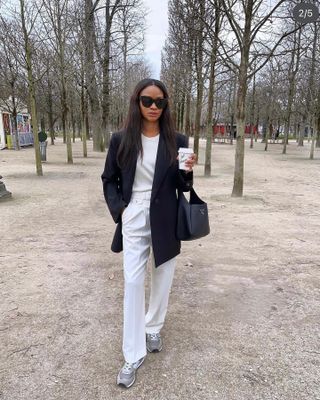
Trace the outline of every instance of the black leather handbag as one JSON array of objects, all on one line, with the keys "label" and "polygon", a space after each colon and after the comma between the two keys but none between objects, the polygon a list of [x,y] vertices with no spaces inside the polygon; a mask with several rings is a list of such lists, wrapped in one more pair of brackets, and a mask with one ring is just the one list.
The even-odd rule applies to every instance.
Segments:
[{"label": "black leather handbag", "polygon": [[207,203],[200,199],[193,188],[190,191],[190,200],[188,201],[184,195],[183,191],[178,190],[178,210],[176,232],[177,239],[183,241],[188,241],[198,239],[207,235],[210,233],[210,230]]}]

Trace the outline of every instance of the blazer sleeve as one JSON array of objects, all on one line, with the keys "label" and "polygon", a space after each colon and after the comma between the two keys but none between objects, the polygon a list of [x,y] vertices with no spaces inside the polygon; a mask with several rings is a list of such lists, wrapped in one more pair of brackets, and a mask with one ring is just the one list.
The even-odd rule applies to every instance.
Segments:
[{"label": "blazer sleeve", "polygon": [[[190,171],[190,172],[179,169],[179,166],[177,162],[178,167],[177,182],[177,188],[185,192],[190,191],[193,185],[193,171]],[[189,139],[187,136],[180,134],[179,137],[179,147],[188,147]]]},{"label": "blazer sleeve", "polygon": [[111,215],[113,219],[116,223],[120,222],[122,210],[125,208],[126,204],[123,199],[121,187],[121,171],[118,165],[117,160],[117,153],[118,147],[116,141],[116,135],[112,135],[106,159],[105,164],[104,170],[101,176],[102,181],[103,185],[103,191],[105,200],[109,209]]}]

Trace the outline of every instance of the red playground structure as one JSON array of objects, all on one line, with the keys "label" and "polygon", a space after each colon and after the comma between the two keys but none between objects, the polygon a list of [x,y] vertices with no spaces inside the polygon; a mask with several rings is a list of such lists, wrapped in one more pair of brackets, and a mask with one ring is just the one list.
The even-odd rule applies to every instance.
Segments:
[{"label": "red playground structure", "polygon": [[[229,124],[225,124],[219,123],[221,124],[215,124],[213,127],[213,141],[217,140],[223,142],[231,139],[231,125]],[[250,137],[251,132],[251,128],[252,126],[254,136],[258,134],[258,129],[257,125],[247,124],[245,127],[245,137]],[[233,125],[234,138],[236,138],[237,129],[237,125]]]}]

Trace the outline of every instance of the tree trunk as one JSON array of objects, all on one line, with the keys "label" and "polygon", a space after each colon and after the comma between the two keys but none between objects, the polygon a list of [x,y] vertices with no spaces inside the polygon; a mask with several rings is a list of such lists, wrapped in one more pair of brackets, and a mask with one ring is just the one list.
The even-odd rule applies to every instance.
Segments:
[{"label": "tree trunk", "polygon": [[72,151],[71,136],[70,129],[66,130],[68,108],[67,103],[66,82],[65,78],[64,67],[63,67],[61,72],[62,94],[62,117],[63,135],[65,139],[66,137],[67,153],[67,162],[70,164],[74,163],[73,162]]},{"label": "tree trunk", "polygon": [[298,140],[298,146],[304,146],[304,139],[306,124],[306,116],[304,113],[303,117],[302,122],[300,125],[299,135]]},{"label": "tree trunk", "polygon": [[100,104],[98,94],[98,88],[96,78],[93,45],[91,45],[95,42],[94,21],[94,10],[92,0],[85,0],[85,69],[86,85],[90,104],[91,114],[91,121],[93,144],[93,151],[101,151],[102,145],[102,135],[101,128],[102,126]]},{"label": "tree trunk", "polygon": [[310,159],[314,159],[314,150],[316,146],[317,148],[317,141],[319,140],[320,134],[320,87],[318,87],[317,94],[317,100],[314,104],[314,117],[313,122],[314,120],[313,127],[314,125],[310,154]]},{"label": "tree trunk", "polygon": [[267,128],[265,144],[265,149],[263,150],[267,151],[268,150],[268,146],[269,138],[272,138],[273,130],[273,128],[271,120],[271,116],[269,114],[268,119]]},{"label": "tree trunk", "polygon": [[90,128],[88,112],[88,105],[89,101],[88,100],[88,96],[85,96],[85,123],[86,139],[89,140],[90,140],[91,136],[90,135]]},{"label": "tree trunk", "polygon": [[205,161],[205,167],[204,172],[205,176],[211,176],[211,163],[212,141],[212,135],[213,109],[215,78],[216,53],[213,48],[212,50],[211,63],[210,70],[208,102],[208,110],[206,128],[206,138]]},{"label": "tree trunk", "polygon": [[245,134],[245,106],[247,87],[247,76],[248,58],[248,54],[242,54],[241,59],[239,79],[239,85],[237,95],[236,117],[237,123],[237,129],[236,146],[235,159],[234,182],[232,193],[232,197],[241,197],[243,194],[244,170],[244,154],[245,148],[244,144]]},{"label": "tree trunk", "polygon": [[185,106],[184,129],[186,134],[189,138],[191,135],[191,105],[192,87],[193,77],[192,68],[193,62],[194,40],[193,36],[190,35],[187,49],[186,72],[186,85]]},{"label": "tree trunk", "polygon": [[67,104],[67,96],[65,86],[66,85],[64,72],[63,74],[62,72],[61,80],[62,86],[62,94],[61,92],[62,100],[61,104],[62,108],[62,124],[64,141],[64,143],[66,139],[67,153],[67,161],[70,165],[71,164],[73,163],[72,150],[71,138],[70,129],[67,129],[67,113],[68,109]]},{"label": "tree trunk", "polygon": [[[315,68],[317,51],[318,31],[318,25],[316,21],[314,24],[314,33],[312,53],[312,58],[310,74],[309,79],[309,87],[307,99],[307,106],[309,121],[314,122],[309,124],[308,135],[308,142],[310,141],[311,129],[311,124],[313,127],[311,148],[310,151],[310,159],[313,159],[314,155],[315,140],[316,126],[316,115],[317,105],[315,97],[316,93],[314,88]],[[318,92],[318,101],[320,102],[319,96],[320,94],[320,89]]]},{"label": "tree trunk", "polygon": [[72,142],[75,143],[76,131],[76,122],[74,112],[74,107],[72,99],[71,100],[70,109],[71,119],[72,135]]},{"label": "tree trunk", "polygon": [[14,149],[16,150],[20,150],[20,145],[18,129],[17,122],[17,111],[15,101],[15,99],[13,99],[12,119],[13,123],[14,142]]},{"label": "tree trunk", "polygon": [[204,24],[205,8],[205,4],[204,0],[199,0],[200,15],[199,28],[196,41],[195,50],[196,48],[195,56],[195,60],[197,80],[197,93],[196,108],[195,125],[194,146],[193,148],[198,160],[199,152],[199,146],[201,118],[203,97],[204,82],[203,81],[203,44],[204,40],[203,36]]},{"label": "tree trunk", "polygon": [[49,131],[51,143],[51,145],[52,145],[56,144],[54,143],[55,137],[54,130],[53,117],[51,112],[49,110],[48,115],[49,127]]},{"label": "tree trunk", "polygon": [[317,131],[316,142],[316,146],[314,147],[319,148],[320,146],[320,130]]},{"label": "tree trunk", "polygon": [[255,127],[256,125],[255,141],[256,142],[257,142],[259,133],[259,121],[260,123],[259,116],[260,118],[259,113],[259,109],[258,109],[256,122]]},{"label": "tree trunk", "polygon": [[112,20],[110,14],[110,0],[107,0],[105,8],[105,22],[106,26],[105,29],[104,52],[103,62],[102,69],[103,74],[102,95],[102,133],[100,146],[100,151],[104,151],[105,148],[109,147],[110,135],[110,121],[109,123],[110,115],[110,79],[109,75],[110,61],[110,50],[111,30],[111,26]]},{"label": "tree trunk", "polygon": [[49,130],[51,141],[51,145],[54,145],[55,136],[54,135],[54,127],[53,108],[53,104],[52,89],[52,85],[50,76],[49,71],[49,67],[47,67],[48,69],[47,75],[48,87],[47,93],[48,97],[48,116]]},{"label": "tree trunk", "polygon": [[253,82],[252,99],[251,107],[250,120],[250,148],[253,148],[254,136],[254,122],[255,106],[255,102],[256,84],[256,78],[254,74],[253,78]]},{"label": "tree trunk", "polygon": [[206,128],[207,129],[206,136],[205,164],[204,172],[205,176],[211,176],[211,164],[212,142],[212,126],[213,119],[213,106],[214,100],[215,80],[216,64],[217,60],[218,42],[218,37],[220,29],[220,1],[216,0],[215,3],[216,9],[215,14],[215,32],[214,39],[212,47],[210,63],[209,91],[208,96],[208,108]]},{"label": "tree trunk", "polygon": [[[283,149],[282,154],[286,154],[286,150],[288,142],[289,131],[290,127],[290,121],[292,110],[293,101],[295,92],[296,84],[296,76],[298,71],[300,58],[300,54],[301,32],[303,30],[299,30],[295,35],[294,46],[292,51],[292,55],[288,73],[289,75],[289,87],[287,108],[285,114],[285,125],[284,134]],[[296,40],[297,33],[298,35],[298,40]]]},{"label": "tree trunk", "polygon": [[232,193],[232,197],[241,197],[243,194],[244,170],[245,133],[246,113],[245,109],[246,105],[247,84],[248,78],[248,67],[250,46],[250,42],[252,18],[254,0],[247,0],[246,4],[245,23],[243,35],[243,46],[241,50],[241,57],[239,75],[239,84],[237,96],[237,131],[236,148],[235,159],[234,182]]},{"label": "tree trunk", "polygon": [[269,139],[274,139],[274,134],[273,123],[272,125],[274,112],[273,102],[274,94],[273,95],[275,76],[276,72],[275,72],[272,64],[270,64],[270,81],[269,85],[268,94],[269,98],[267,98],[267,126],[265,142],[265,149],[263,150],[267,151],[268,149]]},{"label": "tree trunk", "polygon": [[[61,18],[57,18],[56,25],[57,23],[57,38],[59,49],[59,63],[60,73],[61,95],[61,115],[63,131],[63,138],[66,143],[67,149],[67,161],[69,165],[73,163],[72,151],[71,136],[70,128],[66,129],[67,127],[68,110],[67,93],[66,73],[65,50],[65,44],[64,33],[61,24]],[[59,16],[62,15],[62,11],[60,9],[60,3],[61,2],[57,1],[58,13]]]},{"label": "tree trunk", "polygon": [[235,78],[234,82],[233,95],[232,107],[232,111],[230,125],[230,145],[233,145],[233,142],[236,135],[236,131],[234,128],[235,117],[237,105],[237,96],[236,98],[237,90],[237,81]]},{"label": "tree trunk", "polygon": [[186,103],[185,122],[185,126],[184,131],[185,129],[185,133],[189,138],[191,135],[191,88],[190,91],[187,89],[186,99]]},{"label": "tree trunk", "polygon": [[81,113],[82,125],[81,123],[82,129],[82,139],[83,153],[83,157],[87,159],[87,138],[86,125],[87,109],[85,96],[84,83],[84,79],[83,68],[82,70],[82,74],[81,78],[82,82],[81,89]]},{"label": "tree trunk", "polygon": [[24,0],[20,0],[21,20],[24,39],[24,47],[26,60],[27,72],[28,87],[29,91],[29,97],[31,112],[32,123],[32,127],[34,139],[35,158],[36,164],[36,170],[38,177],[43,175],[39,144],[38,131],[38,125],[36,105],[35,94],[34,80],[33,76],[32,61],[32,56],[30,43],[26,25]]},{"label": "tree trunk", "polygon": [[316,121],[316,119],[314,119],[313,130],[313,132],[311,144],[310,155],[309,157],[312,161],[314,158],[315,142],[316,136],[316,132],[319,132],[320,130],[320,117],[318,117]]},{"label": "tree trunk", "polygon": [[44,132],[46,131],[45,126],[45,119],[43,115],[42,115],[40,119],[40,129],[43,133]]},{"label": "tree trunk", "polygon": [[16,104],[15,85],[15,79],[12,79],[10,83],[11,88],[12,108],[12,115],[13,127],[14,141],[13,145],[15,150],[20,150],[20,145],[18,129],[17,122],[17,109]]},{"label": "tree trunk", "polygon": [[184,112],[185,96],[186,95],[182,94],[181,99],[179,103],[179,130],[180,132],[183,128],[184,114]]}]

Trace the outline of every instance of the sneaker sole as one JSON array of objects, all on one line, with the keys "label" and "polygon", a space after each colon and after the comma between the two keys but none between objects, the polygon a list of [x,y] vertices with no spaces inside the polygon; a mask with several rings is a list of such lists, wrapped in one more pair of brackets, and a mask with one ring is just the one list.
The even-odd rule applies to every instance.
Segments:
[{"label": "sneaker sole", "polygon": [[[117,376],[117,385],[121,387],[129,389],[127,388],[130,388],[135,382],[136,378],[134,375],[134,378],[132,382],[128,385],[123,384],[125,383],[119,382],[119,378]],[[145,359],[145,356],[141,361],[136,368],[136,372],[137,370],[140,366],[141,366]]]},{"label": "sneaker sole", "polygon": [[162,345],[161,348],[157,349],[149,350],[151,349],[147,348],[148,352],[151,353],[157,353],[161,351],[162,349]]},{"label": "sneaker sole", "polygon": [[127,389],[131,387],[135,382],[136,379],[135,376],[133,382],[128,385],[126,385],[123,383],[118,381],[118,378],[117,381],[117,385],[119,386]]}]

